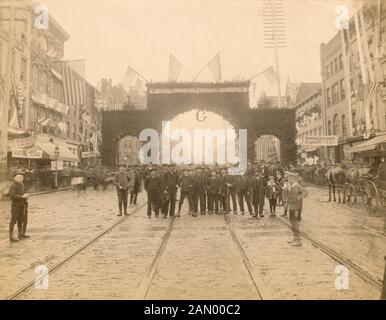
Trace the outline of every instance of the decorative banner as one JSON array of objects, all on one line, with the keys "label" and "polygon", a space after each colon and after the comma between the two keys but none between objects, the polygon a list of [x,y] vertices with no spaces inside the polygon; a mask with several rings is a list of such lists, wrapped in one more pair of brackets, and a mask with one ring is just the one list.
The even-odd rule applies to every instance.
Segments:
[{"label": "decorative banner", "polygon": [[309,147],[314,146],[312,147],[327,146],[337,146],[338,144],[338,136],[305,136],[304,142],[302,144],[303,147]]},{"label": "decorative banner", "polygon": [[35,159],[39,159],[43,158],[43,151],[36,148],[23,149],[21,148],[12,148],[12,157],[15,158],[20,158]]},{"label": "decorative banner", "polygon": [[11,139],[8,140],[8,146],[14,148],[18,149],[29,148],[33,147],[35,144],[36,138],[37,136],[32,135],[28,137],[27,137]]}]

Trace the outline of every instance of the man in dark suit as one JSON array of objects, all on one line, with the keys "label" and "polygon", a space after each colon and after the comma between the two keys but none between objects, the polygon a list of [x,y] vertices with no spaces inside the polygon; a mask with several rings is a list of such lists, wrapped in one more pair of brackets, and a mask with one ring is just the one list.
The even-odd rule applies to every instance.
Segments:
[{"label": "man in dark suit", "polygon": [[188,200],[189,206],[189,215],[193,209],[193,205],[191,197],[191,195],[193,184],[193,180],[191,176],[189,174],[189,170],[184,168],[182,177],[181,177],[179,182],[180,192],[179,206],[178,210],[177,217],[180,217],[181,212],[181,208],[183,204],[185,198],[189,199]]},{"label": "man in dark suit", "polygon": [[211,176],[210,177],[207,181],[207,186],[208,204],[208,208],[209,214],[213,214],[214,211],[217,215],[219,212],[219,199],[221,191],[220,179],[217,175],[216,169],[215,171],[214,168],[211,172]]},{"label": "man in dark suit", "polygon": [[19,241],[13,236],[14,226],[17,222],[18,230],[18,239],[30,238],[25,234],[28,220],[28,200],[29,194],[24,192],[25,190],[23,182],[24,178],[22,174],[16,174],[14,181],[9,190],[9,196],[12,202],[11,207],[11,211],[12,215],[9,227],[9,235],[10,241],[15,242]]},{"label": "man in dark suit", "polygon": [[236,176],[235,181],[235,187],[239,204],[242,216],[243,214],[244,216],[244,199],[247,204],[248,210],[251,215],[253,215],[252,204],[251,206],[250,187],[250,179],[252,179],[247,176],[247,173],[243,174],[245,175],[240,175]]},{"label": "man in dark suit", "polygon": [[146,178],[145,183],[145,188],[147,192],[148,201],[147,212],[148,217],[151,218],[151,213],[153,207],[155,213],[155,217],[158,218],[159,216],[160,199],[160,195],[162,190],[160,177],[157,174],[157,170],[154,168],[150,168],[149,171],[149,176]]},{"label": "man in dark suit", "polygon": [[169,212],[170,217],[173,217],[175,214],[175,207],[176,197],[179,180],[178,174],[176,170],[176,164],[170,164],[167,170],[162,174],[161,181],[161,185],[163,192],[162,198],[163,196],[162,211],[163,217],[166,218]]},{"label": "man in dark suit", "polygon": [[193,214],[196,215],[198,211],[198,200],[200,203],[200,211],[201,215],[205,215],[206,207],[206,178],[202,171],[202,167],[198,167],[197,166],[195,175],[193,178],[193,188],[192,192],[193,198]]},{"label": "man in dark suit", "polygon": [[125,216],[126,215],[128,215],[127,211],[128,193],[130,178],[126,171],[126,167],[124,165],[120,165],[119,167],[119,171],[116,175],[114,182],[115,187],[116,185],[118,200],[119,212],[118,216],[122,216],[122,205],[123,207]]},{"label": "man in dark suit", "polygon": [[260,215],[260,217],[264,217],[263,211],[265,198],[266,188],[266,182],[264,176],[264,172],[260,169],[256,169],[255,171],[255,175],[251,180],[251,187],[252,201],[254,209],[254,215],[252,216],[256,216]]}]

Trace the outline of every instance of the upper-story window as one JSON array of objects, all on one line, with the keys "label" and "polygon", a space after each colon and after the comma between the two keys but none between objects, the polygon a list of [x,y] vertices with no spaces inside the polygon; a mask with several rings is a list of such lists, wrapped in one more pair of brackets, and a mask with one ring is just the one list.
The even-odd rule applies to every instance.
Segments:
[{"label": "upper-story window", "polygon": [[340,135],[340,123],[338,114],[335,114],[333,118],[333,135]]},{"label": "upper-story window", "polygon": [[44,35],[40,35],[38,39],[38,47],[40,52],[42,52],[46,53],[47,51],[48,43],[47,39]]},{"label": "upper-story window", "polygon": [[328,66],[327,64],[325,68],[326,70],[326,78],[328,79],[330,76],[329,64]]},{"label": "upper-story window", "polygon": [[343,54],[339,55],[339,69],[342,70],[343,68],[343,56],[342,55]]},{"label": "upper-story window", "polygon": [[340,99],[343,100],[345,99],[345,90],[344,83],[344,79],[340,80]]},{"label": "upper-story window", "polygon": [[21,59],[20,72],[20,81],[22,81],[25,85],[26,81],[27,67],[27,61],[26,59],[22,57]]},{"label": "upper-story window", "polygon": [[331,77],[334,73],[334,68],[333,61],[331,61],[330,63],[330,67]]}]

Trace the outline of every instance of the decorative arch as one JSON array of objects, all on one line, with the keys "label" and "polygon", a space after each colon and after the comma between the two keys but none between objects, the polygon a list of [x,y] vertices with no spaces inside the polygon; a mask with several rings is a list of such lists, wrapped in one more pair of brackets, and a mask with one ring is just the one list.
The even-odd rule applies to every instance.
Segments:
[{"label": "decorative arch", "polygon": [[281,142],[281,157],[284,162],[291,163],[296,163],[296,146],[295,109],[262,108],[254,109],[249,108],[249,82],[232,82],[230,83],[211,84],[205,83],[176,83],[148,84],[148,92],[147,96],[148,110],[118,111],[103,111],[102,116],[102,143],[101,148],[102,164],[109,166],[113,166],[117,157],[117,146],[120,139],[127,135],[138,137],[142,130],[150,128],[161,131],[162,121],[172,120],[177,115],[194,109],[210,111],[221,116],[226,120],[236,129],[247,129],[248,141],[248,158],[254,158],[255,150],[254,146],[256,139],[262,135],[275,135]]}]

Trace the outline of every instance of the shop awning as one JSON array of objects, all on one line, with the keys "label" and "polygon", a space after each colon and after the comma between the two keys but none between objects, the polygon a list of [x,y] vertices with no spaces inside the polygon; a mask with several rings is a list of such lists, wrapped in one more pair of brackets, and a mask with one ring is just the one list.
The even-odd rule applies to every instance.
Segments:
[{"label": "shop awning", "polygon": [[58,145],[51,142],[37,142],[37,145],[48,155],[50,159],[55,160],[55,148],[57,145],[59,149],[59,153],[58,160],[60,160],[74,162],[79,162],[79,158],[71,152],[68,148],[61,145]]},{"label": "shop awning", "polygon": [[348,150],[349,153],[359,153],[367,151],[375,150],[379,144],[386,143],[386,135],[381,135],[383,136],[377,136],[369,140],[355,146]]}]

